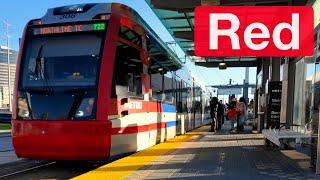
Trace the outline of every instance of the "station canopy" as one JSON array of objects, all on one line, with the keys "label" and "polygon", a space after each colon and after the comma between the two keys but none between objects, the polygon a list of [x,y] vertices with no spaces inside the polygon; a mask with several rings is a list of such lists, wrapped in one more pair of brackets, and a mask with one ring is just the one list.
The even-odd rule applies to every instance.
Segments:
[{"label": "station canopy", "polygon": [[304,5],[308,0],[147,0],[147,1],[152,9],[175,39],[177,43],[196,65],[208,67],[219,67],[219,63],[224,63],[228,67],[256,67],[258,63],[257,61],[257,57],[209,57],[204,58],[195,56],[194,51],[194,10],[196,6],[207,5],[221,5],[226,6],[230,5],[237,6],[247,5],[256,6],[268,6],[295,5]]}]

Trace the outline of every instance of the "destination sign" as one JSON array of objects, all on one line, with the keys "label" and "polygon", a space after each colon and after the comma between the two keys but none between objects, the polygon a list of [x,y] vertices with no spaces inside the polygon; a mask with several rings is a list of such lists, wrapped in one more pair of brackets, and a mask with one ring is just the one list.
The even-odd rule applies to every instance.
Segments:
[{"label": "destination sign", "polygon": [[86,24],[68,25],[56,26],[44,27],[34,28],[33,31],[33,35],[38,35],[55,34],[64,33],[79,32],[98,31],[106,30],[105,29],[105,23],[96,23],[92,24]]}]

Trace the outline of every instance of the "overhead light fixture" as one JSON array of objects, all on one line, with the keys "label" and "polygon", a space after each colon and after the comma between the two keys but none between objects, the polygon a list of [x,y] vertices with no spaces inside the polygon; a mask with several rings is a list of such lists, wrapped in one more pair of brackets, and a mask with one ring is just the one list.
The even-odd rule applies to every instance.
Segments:
[{"label": "overhead light fixture", "polygon": [[158,71],[163,71],[163,68],[158,68]]},{"label": "overhead light fixture", "polygon": [[219,64],[219,68],[220,70],[224,70],[227,69],[226,63],[222,62],[220,63]]}]

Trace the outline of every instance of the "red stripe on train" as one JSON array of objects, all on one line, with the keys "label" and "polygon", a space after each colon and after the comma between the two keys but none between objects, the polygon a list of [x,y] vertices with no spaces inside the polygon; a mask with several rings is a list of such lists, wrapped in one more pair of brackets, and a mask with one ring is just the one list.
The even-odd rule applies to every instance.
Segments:
[{"label": "red stripe on train", "polygon": [[123,127],[112,128],[112,135],[128,134],[132,134],[136,133],[149,131],[154,130],[161,129],[166,127],[166,123],[164,122],[161,122],[157,123],[153,123],[153,124],[137,126]]}]

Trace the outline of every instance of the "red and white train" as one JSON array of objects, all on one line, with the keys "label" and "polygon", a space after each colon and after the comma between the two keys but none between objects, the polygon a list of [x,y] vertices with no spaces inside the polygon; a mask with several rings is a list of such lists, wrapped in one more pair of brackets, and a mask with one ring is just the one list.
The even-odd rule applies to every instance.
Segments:
[{"label": "red and white train", "polygon": [[26,25],[20,47],[14,93],[12,129],[13,146],[18,157],[38,159],[67,160],[95,160],[107,158],[144,149],[205,124],[209,121],[206,107],[208,98],[204,90],[197,84],[177,57],[160,39],[135,11],[125,5],[113,3],[109,4],[82,4],[49,9],[45,15],[39,19],[32,20]]}]

